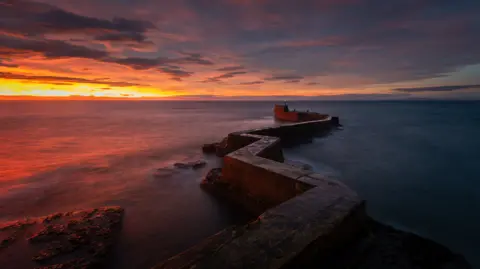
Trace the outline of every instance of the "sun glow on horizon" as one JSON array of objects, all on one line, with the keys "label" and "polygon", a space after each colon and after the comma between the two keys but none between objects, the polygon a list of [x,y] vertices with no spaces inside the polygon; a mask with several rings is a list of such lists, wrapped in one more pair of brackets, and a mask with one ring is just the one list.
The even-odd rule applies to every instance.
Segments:
[{"label": "sun glow on horizon", "polygon": [[132,87],[115,87],[99,85],[73,83],[70,85],[44,84],[19,81],[4,80],[0,78],[0,96],[11,97],[18,97],[25,96],[42,98],[43,97],[57,97],[61,98],[68,97],[89,97],[112,98],[149,98],[156,97],[160,98],[178,95],[174,92],[158,90],[159,89]]}]

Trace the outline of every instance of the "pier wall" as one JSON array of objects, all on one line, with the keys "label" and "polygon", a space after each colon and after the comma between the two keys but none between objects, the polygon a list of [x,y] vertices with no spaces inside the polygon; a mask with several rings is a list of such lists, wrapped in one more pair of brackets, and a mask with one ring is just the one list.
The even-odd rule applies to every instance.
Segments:
[{"label": "pier wall", "polygon": [[363,231],[366,219],[364,201],[353,191],[339,181],[283,163],[282,144],[284,140],[291,142],[310,137],[319,132],[324,132],[332,128],[332,117],[322,120],[298,123],[232,133],[228,137],[228,147],[234,151],[224,157],[224,164],[218,184],[225,186],[223,190],[242,194],[252,200],[257,200],[270,207],[254,221],[244,226],[232,227],[213,236],[196,246],[166,261],[154,268],[287,268],[294,261],[298,263],[320,255],[325,255],[352,240],[355,236]]}]

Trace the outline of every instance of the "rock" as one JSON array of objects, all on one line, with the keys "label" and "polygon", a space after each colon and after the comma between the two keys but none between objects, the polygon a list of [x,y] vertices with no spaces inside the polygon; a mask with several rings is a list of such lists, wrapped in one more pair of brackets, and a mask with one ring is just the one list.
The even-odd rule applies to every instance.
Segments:
[{"label": "rock", "polygon": [[6,248],[10,245],[16,240],[16,236],[14,235],[10,235],[12,236],[9,236],[1,241],[0,242],[0,249],[5,248]]},{"label": "rock", "polygon": [[217,147],[219,143],[211,143],[209,144],[204,144],[202,148],[202,151],[207,154],[215,154],[216,152]]},{"label": "rock", "polygon": [[194,170],[202,168],[207,165],[206,161],[200,160],[198,161],[191,162],[185,163],[175,163],[174,166],[175,168],[182,169],[194,169]]},{"label": "rock", "polygon": [[311,265],[299,264],[295,264],[301,268],[314,266],[318,268],[341,269],[346,268],[369,269],[405,269],[409,268],[438,269],[442,268],[471,269],[471,265],[466,261],[464,257],[453,252],[447,248],[433,241],[408,232],[399,230],[371,219],[367,222],[368,228],[368,232],[349,244],[340,249],[333,255],[326,259],[313,259]]},{"label": "rock", "polygon": [[227,143],[228,139],[226,136],[223,140],[217,143],[204,144],[202,148],[202,151],[207,154],[215,154],[219,157],[223,157],[230,152],[228,152],[228,147]]},{"label": "rock", "polygon": [[174,166],[176,168],[182,169],[186,169],[189,168],[188,164],[184,163],[175,163]]},{"label": "rock", "polygon": [[13,259],[8,255],[0,256],[0,268],[26,268],[15,266],[20,259],[29,259],[46,269],[71,268],[105,268],[100,264],[106,262],[106,254],[111,250],[112,246],[116,241],[123,215],[123,209],[119,207],[103,207],[94,209],[63,213],[58,213],[47,216],[17,221],[12,223],[0,224],[0,251],[9,251],[13,253],[17,253]]},{"label": "rock", "polygon": [[332,117],[331,119],[331,123],[335,126],[341,126],[339,119],[339,117]]},{"label": "rock", "polygon": [[212,168],[214,169],[210,170],[203,180],[202,183],[203,184],[213,184],[217,182],[221,178],[222,174],[222,169],[220,168]]},{"label": "rock", "polygon": [[192,167],[194,170],[202,168],[205,166],[206,166],[206,162],[204,161],[198,161],[194,163],[193,162]]},{"label": "rock", "polygon": [[156,177],[170,177],[174,175],[174,174],[178,172],[177,170],[171,167],[162,167],[164,168],[159,168],[154,172],[153,176]]}]

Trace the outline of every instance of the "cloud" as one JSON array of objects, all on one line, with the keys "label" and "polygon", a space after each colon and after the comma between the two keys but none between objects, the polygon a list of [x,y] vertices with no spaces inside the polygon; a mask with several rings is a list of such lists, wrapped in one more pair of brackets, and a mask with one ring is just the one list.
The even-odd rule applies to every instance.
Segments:
[{"label": "cloud", "polygon": [[263,84],[266,82],[262,81],[253,81],[249,82],[245,82],[239,83],[241,85],[254,85]]},{"label": "cloud", "polygon": [[48,34],[69,34],[76,33],[88,35],[95,35],[102,40],[118,41],[120,42],[125,41],[126,36],[134,37],[128,41],[137,41],[142,43],[146,40],[145,33],[149,30],[156,29],[155,25],[149,21],[128,19],[117,17],[109,20],[80,15],[59,8],[48,4],[39,3],[34,1],[18,0],[13,1],[1,0],[0,21],[0,32],[23,35],[28,37],[35,36],[42,36]]},{"label": "cloud", "polygon": [[205,57],[198,53],[186,53],[182,52],[181,54],[185,56],[186,57],[182,57],[172,60],[171,64],[172,63],[181,64],[188,64],[207,65],[211,65],[215,64],[211,61],[205,58]]},{"label": "cloud", "polygon": [[229,66],[217,69],[217,71],[225,72],[230,71],[236,71],[245,69],[245,67],[240,65],[236,66]]},{"label": "cloud", "polygon": [[78,58],[95,59],[100,60],[110,55],[107,52],[71,44],[63,41],[55,40],[37,40],[17,38],[8,36],[0,36],[0,55],[11,56],[22,55],[36,53],[50,59],[70,57]]},{"label": "cloud", "polygon": [[0,60],[0,67],[3,67],[14,68],[18,67],[18,65],[4,62],[4,60],[3,62],[1,58]]},{"label": "cloud", "polygon": [[245,74],[248,72],[240,71],[236,71],[234,72],[229,72],[215,77],[216,79],[220,79],[231,78],[238,75]]},{"label": "cloud", "polygon": [[184,78],[192,76],[193,72],[190,72],[175,68],[169,67],[164,67],[159,69],[166,74],[170,75],[172,80],[179,81],[181,81],[182,78]]},{"label": "cloud", "polygon": [[237,71],[233,72],[228,72],[221,75],[215,76],[216,77],[211,77],[203,81],[203,82],[207,83],[212,82],[218,82],[222,80],[223,79],[232,78],[238,75],[246,74],[248,72],[242,71]]},{"label": "cloud", "polygon": [[118,64],[127,66],[137,70],[144,70],[149,69],[170,63],[170,59],[166,58],[145,58],[131,57],[129,58],[111,58],[107,60],[107,61]]},{"label": "cloud", "polygon": [[122,65],[128,66],[134,69],[139,70],[144,70],[149,69],[160,66],[171,66],[172,64],[199,65],[213,65],[213,62],[204,58],[200,55],[194,55],[196,56],[191,56],[175,58],[160,57],[156,58],[140,58],[136,57],[120,58],[111,58],[105,61],[116,63]]},{"label": "cloud", "polygon": [[295,81],[299,80],[298,81],[304,78],[303,76],[291,75],[286,75],[284,76],[274,76],[267,78],[263,79],[266,81]]},{"label": "cloud", "polygon": [[4,72],[0,72],[0,79],[13,80],[19,80],[38,83],[40,84],[44,83],[62,85],[69,85],[73,83],[97,84],[104,85],[108,85],[112,87],[119,87],[142,86],[148,86],[150,85],[125,82],[112,81],[104,79],[90,79],[70,77],[56,76],[43,76],[29,75],[19,74]]},{"label": "cloud", "polygon": [[188,72],[179,70],[173,70],[170,64],[178,64],[209,65],[213,63],[205,59],[199,54],[193,55],[189,55],[185,57],[173,58],[160,57],[156,58],[139,58],[135,57],[119,58],[112,57],[108,52],[94,49],[83,46],[74,45],[64,41],[54,40],[40,40],[24,39],[7,36],[0,36],[0,56],[17,57],[22,57],[34,54],[42,56],[49,59],[68,58],[84,58],[106,63],[114,63],[126,66],[138,70],[143,70],[152,69],[158,67],[164,67],[159,69],[168,74],[176,74],[176,77],[185,77],[193,74]]},{"label": "cloud", "polygon": [[452,85],[450,86],[438,86],[424,87],[404,88],[400,88],[392,89],[393,91],[410,93],[427,92],[449,92],[462,90],[471,89],[476,89],[480,90],[480,85]]},{"label": "cloud", "polygon": [[102,41],[114,42],[129,43],[137,44],[145,46],[152,46],[155,44],[151,41],[147,40],[146,36],[140,33],[134,32],[121,32],[119,33],[108,33],[99,35],[95,37],[95,40]]},{"label": "cloud", "polygon": [[[380,0],[307,0],[293,2],[289,0],[202,0],[164,1],[160,9],[156,0],[131,1],[97,0],[70,1],[50,0],[26,1],[22,0],[0,0],[0,57],[11,59],[0,64],[22,65],[26,70],[39,69],[38,58],[43,58],[46,67],[53,58],[57,65],[79,63],[84,64],[101,74],[116,70],[119,65],[130,68],[129,77],[142,76],[145,70],[161,73],[153,84],[162,86],[166,78],[182,82],[194,95],[198,85],[189,85],[192,76],[218,71],[205,81],[219,83],[214,91],[229,95],[233,90],[220,84],[224,81],[228,82],[230,72],[255,71],[265,84],[257,94],[268,94],[276,83],[287,83],[290,88],[308,87],[311,92],[320,92],[322,88],[355,91],[361,88],[394,88],[390,83],[398,85],[441,77],[442,85],[480,84],[477,74],[480,69],[480,18],[476,12],[480,7],[480,1],[392,0],[387,2]],[[255,81],[235,82],[236,85],[244,85],[242,91],[257,90]],[[462,93],[457,89],[452,89],[452,95]],[[61,59],[75,58],[73,61],[57,61]],[[314,78],[322,83],[309,82]]]}]

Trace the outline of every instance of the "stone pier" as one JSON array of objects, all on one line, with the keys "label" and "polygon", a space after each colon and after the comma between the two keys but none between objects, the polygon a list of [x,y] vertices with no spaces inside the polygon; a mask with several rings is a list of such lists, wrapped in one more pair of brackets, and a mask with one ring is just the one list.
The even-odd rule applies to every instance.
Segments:
[{"label": "stone pier", "polygon": [[[373,221],[366,214],[364,201],[351,189],[339,181],[320,174],[283,163],[282,145],[287,145],[311,139],[316,134],[328,132],[338,124],[338,118],[329,117],[322,120],[298,123],[232,133],[228,135],[224,164],[221,173],[205,181],[205,187],[213,193],[243,206],[246,210],[259,215],[254,221],[243,226],[230,227],[214,235],[200,243],[154,267],[175,269],[192,268],[198,269],[209,268],[272,268],[441,268],[445,265],[452,266],[448,268],[470,268],[463,258],[452,253],[447,249],[433,242],[413,235],[419,245],[428,248],[427,252],[420,250],[413,259],[411,254],[397,257],[399,267],[390,266],[392,261],[383,260],[384,254],[394,258],[397,253],[405,253],[401,240],[411,235]],[[442,253],[446,259],[440,263],[429,260],[430,253]],[[385,253],[384,244],[387,250],[396,254]],[[432,266],[418,266],[418,262]]]}]

